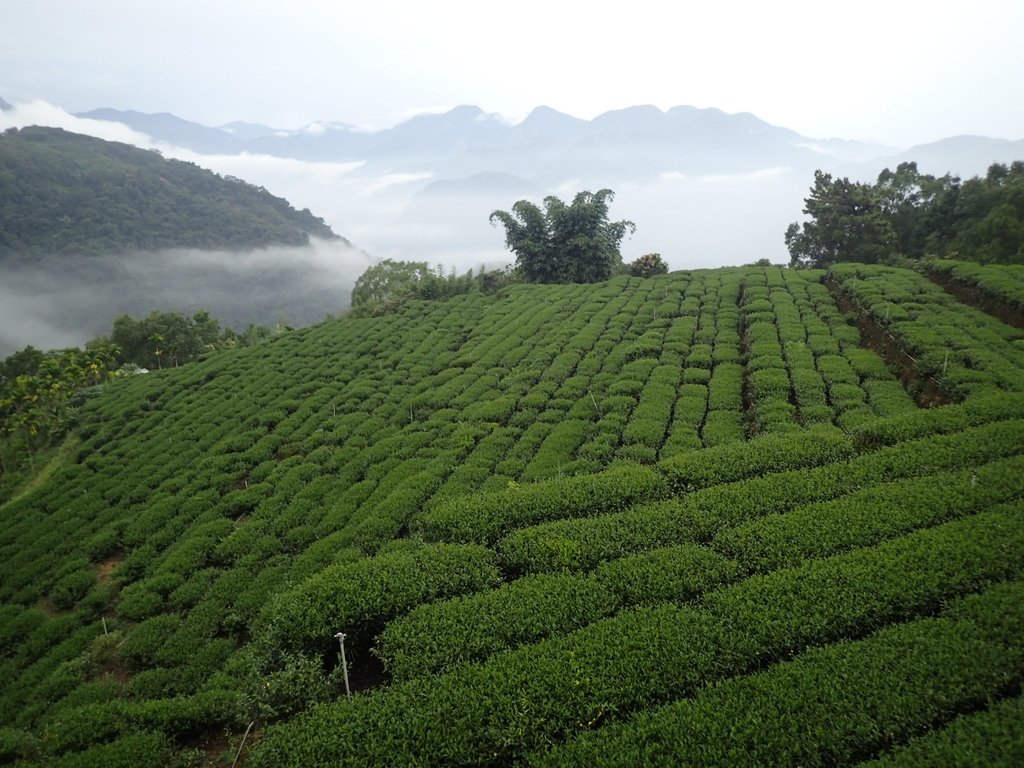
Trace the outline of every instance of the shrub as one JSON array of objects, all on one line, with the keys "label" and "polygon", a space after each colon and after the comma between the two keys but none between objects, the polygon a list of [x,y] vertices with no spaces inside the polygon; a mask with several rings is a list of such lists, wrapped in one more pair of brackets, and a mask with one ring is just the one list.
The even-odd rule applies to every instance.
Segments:
[{"label": "shrub", "polygon": [[595,515],[623,508],[633,503],[662,496],[665,490],[661,477],[652,470],[635,464],[624,464],[594,475],[550,480],[518,486],[500,492],[453,499],[413,518],[413,529],[428,540],[439,541],[493,543],[511,529],[562,518]]},{"label": "shrub", "polygon": [[257,630],[273,647],[283,649],[323,648],[331,645],[334,632],[342,631],[353,636],[353,643],[364,642],[379,631],[386,621],[420,604],[493,586],[498,578],[494,551],[475,545],[435,544],[410,552],[397,552],[327,567],[294,588],[278,595],[256,623]]},{"label": "shrub", "polygon": [[[1024,566],[1024,533],[1011,515],[985,514],[912,535],[881,546],[750,579],[706,594],[694,609],[672,605],[623,612],[574,633],[489,658],[484,664],[463,666],[424,685],[417,679],[371,695],[320,707],[283,725],[269,727],[250,757],[250,765],[336,765],[341,759],[364,765],[389,765],[399,753],[409,762],[442,762],[448,765],[475,765],[486,755],[489,762],[519,762],[524,755],[624,711],[669,698],[680,698],[770,659],[782,658],[806,647],[866,633],[887,622],[914,619],[944,601],[979,589],[991,581],[1016,576]],[[1003,661],[998,673],[1007,680]]]},{"label": "shrub", "polygon": [[694,453],[680,455],[664,461],[660,465],[674,491],[680,493],[769,472],[775,472],[802,467],[823,465],[849,457],[854,453],[851,441],[837,430],[823,426],[804,430],[794,436],[767,436],[745,443],[726,444]]},{"label": "shrub", "polygon": [[635,277],[646,278],[652,277],[656,275],[667,274],[668,270],[668,266],[664,261],[659,253],[650,253],[639,257],[628,265],[627,270],[629,274]]},{"label": "shrub", "polygon": [[[600,729],[530,761],[531,765],[563,766],[679,765],[714,766],[741,764],[761,765],[844,764],[928,727],[935,721],[985,700],[1005,684],[1007,667],[1014,664],[1013,654],[967,622],[929,618],[883,630],[870,638],[814,649],[758,674],[733,679],[698,693],[694,698],[641,714],[625,724]],[[926,760],[916,764],[947,764]],[[974,753],[963,753],[972,764]]]},{"label": "shrub", "polygon": [[492,591],[422,606],[390,623],[380,637],[375,651],[396,681],[446,671],[463,662],[481,660],[496,652],[579,628],[613,612],[618,606],[613,594],[598,582],[577,576],[541,574],[526,576]]}]

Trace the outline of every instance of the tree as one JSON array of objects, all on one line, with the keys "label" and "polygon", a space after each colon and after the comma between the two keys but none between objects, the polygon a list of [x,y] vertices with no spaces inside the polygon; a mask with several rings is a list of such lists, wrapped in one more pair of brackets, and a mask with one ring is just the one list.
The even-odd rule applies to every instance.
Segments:
[{"label": "tree", "polygon": [[203,353],[238,345],[240,337],[244,346],[259,339],[247,340],[229,329],[222,331],[218,320],[205,309],[200,309],[190,318],[179,312],[161,312],[155,309],[145,317],[137,320],[126,314],[115,319],[110,338],[121,350],[120,363],[131,363],[148,368],[176,367],[194,359]]},{"label": "tree", "polygon": [[627,270],[630,275],[645,278],[656,275],[668,273],[668,266],[659,253],[649,253],[638,258],[629,264]]},{"label": "tree", "polygon": [[609,279],[622,260],[619,248],[625,234],[635,232],[635,223],[627,220],[609,222],[609,204],[614,197],[613,190],[603,189],[595,193],[584,191],[578,193],[569,206],[554,195],[543,199],[544,210],[526,200],[517,201],[510,212],[495,210],[489,217],[492,226],[499,222],[505,227],[507,247],[516,254],[517,266],[526,282],[544,283],[596,282]]},{"label": "tree", "polygon": [[1024,162],[1016,161],[1010,165],[992,164],[984,178],[972,178],[962,184],[949,213],[952,220],[952,236],[946,240],[946,252],[967,259],[988,263],[1024,263]]},{"label": "tree", "polygon": [[929,231],[934,225],[930,214],[935,208],[936,202],[948,194],[953,187],[959,183],[959,179],[948,174],[938,178],[930,175],[919,173],[916,162],[903,162],[898,165],[895,172],[885,168],[879,175],[873,189],[875,198],[883,215],[890,222],[895,238],[896,248],[902,255],[917,258],[924,257]]},{"label": "tree", "polygon": [[805,201],[804,213],[812,218],[801,226],[794,222],[786,229],[785,242],[791,256],[791,266],[822,268],[841,261],[876,263],[893,252],[896,244],[891,225],[884,215],[871,185],[852,182],[846,178],[833,180],[830,174],[817,170],[815,174],[815,183]]},{"label": "tree", "polygon": [[395,299],[412,292],[417,285],[428,278],[432,274],[427,262],[408,262],[386,259],[369,268],[357,279],[352,291],[352,307],[357,309],[369,304]]},{"label": "tree", "polygon": [[0,467],[7,468],[9,458],[16,462],[58,439],[74,420],[76,409],[71,401],[74,395],[104,382],[114,375],[119,349],[109,341],[99,339],[89,342],[84,350],[73,348],[43,352],[27,347],[0,363],[0,368],[10,374],[0,379]]}]

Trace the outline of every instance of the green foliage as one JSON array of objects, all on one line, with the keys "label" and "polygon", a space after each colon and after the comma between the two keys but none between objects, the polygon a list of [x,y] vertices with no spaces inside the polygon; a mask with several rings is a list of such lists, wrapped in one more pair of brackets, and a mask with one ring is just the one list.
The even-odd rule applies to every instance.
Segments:
[{"label": "green foliage", "polygon": [[790,436],[766,436],[747,443],[723,445],[694,453],[677,456],[662,462],[661,467],[675,492],[691,491],[768,472],[777,472],[799,467],[827,464],[849,457],[853,452],[853,446],[847,437],[837,430],[825,426]]},{"label": "green foliage", "polygon": [[173,745],[162,733],[140,732],[118,737],[109,743],[90,747],[79,752],[65,754],[46,763],[53,768],[90,768],[101,765],[107,768],[136,768],[141,765],[174,765]]},{"label": "green foliage", "polygon": [[[698,693],[694,698],[645,713],[620,726],[613,725],[585,735],[546,754],[538,753],[528,764],[553,766],[690,765],[696,766],[838,764],[850,762],[918,732],[935,722],[981,702],[1004,687],[1021,659],[969,622],[929,618],[886,629],[864,640],[842,642],[820,649],[811,649],[796,658],[749,677],[734,679]],[[952,763],[944,760],[921,760],[917,765]],[[974,749],[960,753],[973,763]]]},{"label": "green foliage", "polygon": [[855,489],[902,478],[919,477],[972,464],[981,464],[1016,454],[1024,438],[1024,421],[1011,420],[918,439],[851,459],[816,467],[771,473],[700,490],[676,500],[634,507],[623,512],[573,520],[559,521],[516,530],[499,542],[499,550],[508,567],[528,571],[585,570],[596,568],[601,561],[689,541],[707,541],[720,529],[743,524],[767,515],[786,512],[799,506],[841,497]]},{"label": "green foliage", "polygon": [[[210,690],[191,697],[178,697],[137,702],[117,701],[83,706],[63,714],[49,723],[43,735],[43,744],[50,751],[59,753],[81,748],[102,740],[110,740],[122,735],[160,731],[175,736],[184,736],[198,729],[218,725],[222,727],[237,727],[241,724],[240,709],[241,702],[237,694],[220,690]],[[109,751],[115,754],[122,749],[136,749],[138,744],[122,742],[118,748],[110,747]],[[146,742],[151,745],[155,742],[152,737]]]},{"label": "green foliage", "polygon": [[994,163],[985,176],[962,181],[947,174],[938,178],[918,172],[916,162],[901,162],[894,172],[884,168],[874,185],[854,183],[817,171],[804,211],[812,220],[801,225],[791,224],[784,235],[793,266],[827,267],[842,261],[877,263],[898,254],[915,260],[932,255],[985,263],[1024,264],[1024,162],[1017,161],[1008,166]]},{"label": "green foliage", "polygon": [[598,582],[566,575],[540,575],[522,577],[493,591],[419,607],[403,617],[390,623],[380,637],[375,651],[395,680],[445,672],[464,662],[481,660],[501,650],[541,640],[552,635],[577,629],[614,612],[619,605],[612,593]]},{"label": "green foliage", "polygon": [[308,211],[297,212],[285,200],[233,177],[222,177],[187,162],[163,159],[159,153],[51,128],[35,126],[5,131],[0,137],[0,258],[55,253],[83,255],[135,249],[154,249],[174,247],[215,248],[248,248],[276,244],[305,245],[311,236],[337,238],[327,225]]},{"label": "green foliage", "polygon": [[441,264],[432,270],[426,262],[407,262],[385,259],[370,267],[357,279],[352,291],[351,300],[354,316],[361,317],[378,315],[395,309],[402,301],[414,298],[426,300],[444,300],[477,290],[487,294],[491,294],[516,281],[518,277],[509,269],[487,271],[482,268],[475,276],[471,270],[460,276],[453,269],[446,273]]},{"label": "green foliage", "polygon": [[13,354],[2,363],[0,381],[0,467],[6,473],[36,452],[57,442],[75,422],[79,407],[87,397],[97,392],[97,387],[114,377],[119,349],[114,345],[102,339],[89,343],[84,350],[73,348],[42,353],[29,347]]},{"label": "green foliage", "polygon": [[551,283],[596,282],[609,279],[621,261],[619,247],[624,236],[635,231],[635,223],[625,220],[614,222],[608,221],[609,205],[615,194],[609,188],[593,193],[586,191],[578,193],[569,206],[557,197],[549,196],[544,199],[544,211],[525,199],[515,202],[510,213],[498,209],[490,215],[491,223],[499,222],[505,227],[507,247],[516,254],[518,269],[527,282]]},{"label": "green foliage", "polygon": [[651,470],[634,464],[623,464],[598,474],[577,478],[555,479],[513,487],[501,492],[454,500],[422,514],[413,520],[414,530],[428,540],[443,541],[492,543],[513,528],[564,518],[598,514],[623,508],[635,502],[660,497],[666,492],[659,474]]},{"label": "green foliage", "polygon": [[851,182],[846,178],[832,180],[832,175],[819,170],[815,172],[814,184],[802,211],[812,219],[802,225],[792,224],[786,229],[785,240],[791,255],[791,266],[813,268],[827,267],[839,261],[852,261],[875,264],[890,254],[896,245],[891,225],[882,212],[881,205],[871,185]]},{"label": "green foliage", "polygon": [[668,273],[668,266],[659,253],[649,253],[637,258],[626,267],[629,274],[635,277],[646,278]]},{"label": "green foliage", "polygon": [[692,544],[657,549],[608,561],[599,566],[594,575],[596,581],[617,596],[620,605],[656,605],[661,602],[681,601],[693,598],[705,591],[738,578],[743,571],[738,562],[723,557],[712,550]]},{"label": "green foliage", "polygon": [[907,768],[924,765],[971,765],[989,768],[1014,768],[1024,760],[1024,697],[1018,697],[991,704],[989,708],[973,714],[964,714],[951,721],[946,727],[929,731],[915,737],[874,761],[863,763],[864,768]]},{"label": "green foliage", "polygon": [[122,315],[115,319],[110,338],[119,351],[117,358],[120,363],[149,368],[175,367],[194,360],[201,354],[228,348],[250,345],[271,335],[270,328],[251,326],[242,336],[229,328],[221,331],[219,322],[205,310],[200,310],[190,318],[178,312],[162,312],[154,309],[147,317],[137,320],[128,315]]},{"label": "green foliage", "polygon": [[333,644],[333,635],[340,631],[365,640],[383,627],[384,622],[422,603],[478,590],[495,584],[498,576],[493,552],[477,545],[436,544],[409,552],[397,552],[328,567],[276,598],[260,618],[257,627],[275,649],[323,648]]},{"label": "green foliage", "polygon": [[358,309],[366,305],[391,300],[409,294],[418,283],[426,279],[431,270],[426,262],[404,262],[386,259],[370,267],[357,279],[352,291],[351,302],[353,308]]},{"label": "green foliage", "polygon": [[1013,515],[989,514],[916,534],[886,545],[747,580],[707,594],[695,610],[669,605],[656,609],[624,612],[567,636],[493,657],[482,665],[462,667],[434,680],[427,688],[417,679],[365,697],[318,708],[284,726],[269,727],[250,759],[252,765],[329,765],[344,761],[364,765],[388,765],[400,754],[404,760],[461,765],[479,764],[481,754],[507,761],[588,728],[618,712],[669,697],[682,697],[761,661],[783,657],[807,646],[864,634],[886,621],[915,619],[940,601],[980,589],[992,580],[1015,577],[1024,567],[1024,541]]},{"label": "green foliage", "polygon": [[950,259],[928,261],[924,266],[928,274],[940,276],[974,288],[981,294],[982,298],[994,299],[1011,307],[1018,311],[1024,311],[1024,264],[1000,265],[981,264]]},{"label": "green foliage", "polygon": [[973,398],[965,403],[947,406],[940,409],[916,410],[868,423],[853,431],[853,437],[861,447],[875,447],[894,444],[934,434],[947,434],[990,422],[1024,417],[1024,395],[1017,393],[1002,393],[981,397]]},{"label": "green foliage", "polygon": [[929,527],[979,511],[1001,502],[1008,502],[1024,494],[1024,458],[1016,457],[962,471],[886,483],[848,494],[838,499],[793,509],[782,515],[770,515],[724,531],[714,538],[713,547],[755,571],[767,571],[793,565],[825,553],[861,547],[920,528]]},{"label": "green foliage", "polygon": [[[343,318],[142,376],[125,376],[69,403],[79,411],[62,449],[16,497],[4,495],[0,549],[0,752],[6,760],[118,763],[146,741],[163,765],[199,760],[194,745],[237,743],[250,720],[260,721],[245,764],[521,764],[560,744],[658,714],[668,702],[696,701],[724,689],[749,693],[749,709],[706,710],[707,733],[767,734],[787,720],[763,715],[762,677],[818,647],[844,669],[842,644],[940,613],[956,597],[1021,574],[1022,333],[969,310],[917,274],[868,265],[841,265],[831,272],[755,267],[677,272],[646,281],[622,276],[597,285],[510,285],[494,295],[474,288],[439,304],[411,295],[377,316]],[[830,762],[834,745],[867,743],[815,725],[845,685],[802,688],[785,674],[772,702],[799,714],[796,730],[740,756],[771,763],[792,742],[806,764]],[[833,296],[846,308],[859,306],[909,349],[924,370],[941,371],[964,392],[961,404],[919,409],[882,358],[865,348]],[[1019,595],[1011,589],[994,602],[961,604],[942,618],[1021,657]],[[893,681],[919,680],[913,646],[885,662]],[[918,732],[918,725],[887,713],[869,726],[881,734]],[[45,355],[28,351],[9,362],[13,376],[36,375]],[[344,699],[338,630],[344,631],[354,701]],[[862,696],[881,690],[864,651]],[[1012,693],[1020,674],[1004,663],[1009,683],[988,690],[995,697]],[[942,702],[947,688],[920,691],[907,701]],[[936,680],[954,680],[938,654]],[[945,710],[928,723],[940,729],[953,715]],[[990,753],[974,745],[962,761]],[[802,707],[821,700],[822,715]]]},{"label": "green foliage", "polygon": [[979,310],[958,303],[946,292],[915,272],[891,267],[848,264],[837,264],[830,270],[829,278],[846,300],[856,305],[876,323],[884,328],[913,359],[916,375],[922,379],[931,378],[953,400],[1008,391],[1019,391],[1024,385],[1024,354],[1019,345],[1024,338],[1024,330],[1007,325]]}]

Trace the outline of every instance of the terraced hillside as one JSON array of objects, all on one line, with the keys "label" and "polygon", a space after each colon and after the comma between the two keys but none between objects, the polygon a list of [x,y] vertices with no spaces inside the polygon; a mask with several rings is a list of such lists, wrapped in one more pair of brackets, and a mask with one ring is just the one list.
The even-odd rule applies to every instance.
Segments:
[{"label": "terraced hillside", "polygon": [[512,286],[495,295],[467,294],[443,303],[411,302],[385,317],[335,320],[200,363],[115,382],[84,406],[80,425],[44,482],[0,506],[0,761],[70,765],[245,764],[251,766],[756,764],[1019,765],[1024,757],[1024,520],[1024,332],[965,304],[922,275],[890,268],[847,265],[829,273],[765,268],[719,269],[582,286]]}]

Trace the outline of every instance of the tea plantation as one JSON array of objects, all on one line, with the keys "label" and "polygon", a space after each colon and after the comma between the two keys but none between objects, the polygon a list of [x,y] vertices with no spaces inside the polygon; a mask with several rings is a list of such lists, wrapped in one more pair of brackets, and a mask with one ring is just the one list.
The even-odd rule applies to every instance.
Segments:
[{"label": "tea plantation", "polygon": [[67,766],[315,766],[932,765],[1019,766],[1024,757],[1024,331],[935,283],[952,282],[1011,311],[1024,305],[1020,271],[951,263],[924,274],[888,267],[844,264],[828,272],[757,267],[678,272],[645,280],[622,277],[594,285],[512,285],[492,295],[471,292],[443,302],[410,301],[380,317],[342,318],[174,369],[116,380],[84,404],[78,426],[39,477],[0,501],[0,764]]}]

